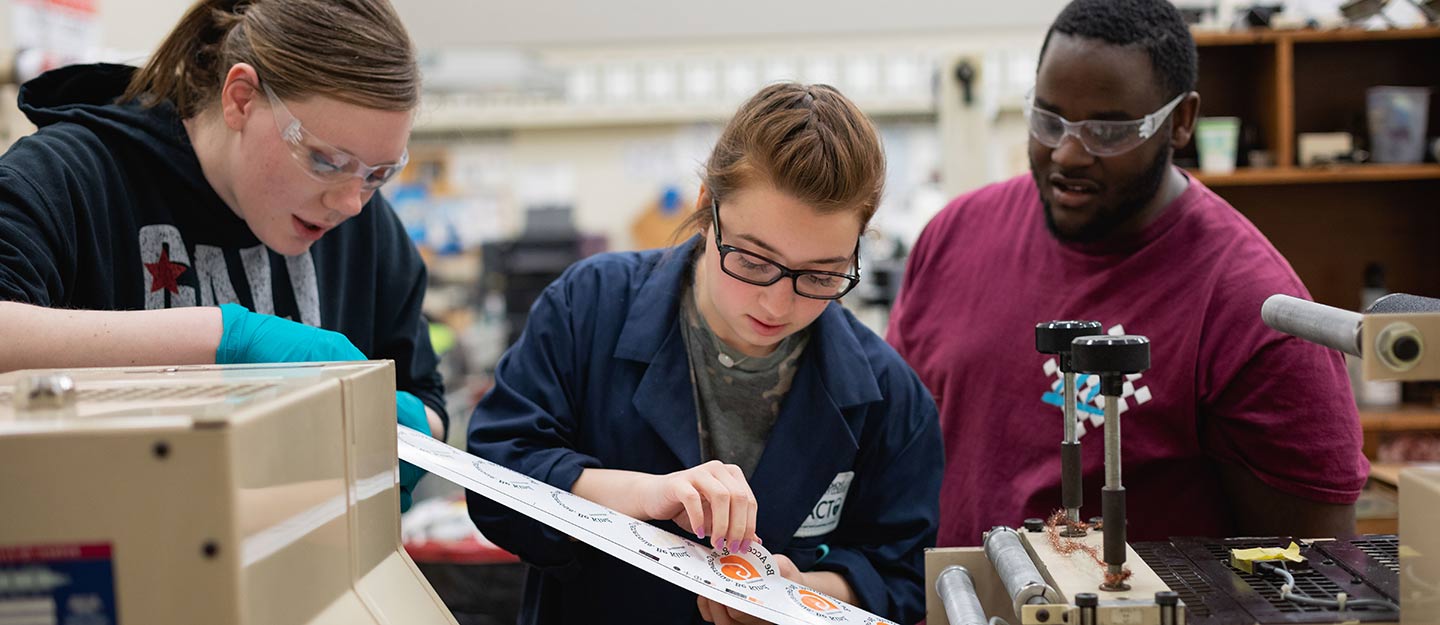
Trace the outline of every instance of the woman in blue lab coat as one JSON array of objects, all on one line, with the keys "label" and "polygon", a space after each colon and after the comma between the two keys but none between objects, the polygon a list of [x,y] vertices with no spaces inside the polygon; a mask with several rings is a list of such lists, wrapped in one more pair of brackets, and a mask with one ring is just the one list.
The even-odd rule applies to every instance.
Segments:
[{"label": "woman in blue lab coat", "polygon": [[[681,231],[695,236],[669,250],[603,254],[577,264],[544,291],[533,307],[523,335],[498,363],[494,386],[473,413],[467,441],[471,452],[664,529],[735,550],[759,541],[776,555],[783,576],[903,624],[923,617],[923,549],[934,544],[943,460],[935,404],[917,377],[893,350],[836,302],[860,281],[859,238],[878,206],[884,175],[883,149],[872,123],[832,87],[786,83],[768,86],[743,105],[724,130],[706,166],[695,212]],[[752,623],[754,618],[694,595],[471,493],[469,511],[483,535],[530,563],[521,623]]]}]

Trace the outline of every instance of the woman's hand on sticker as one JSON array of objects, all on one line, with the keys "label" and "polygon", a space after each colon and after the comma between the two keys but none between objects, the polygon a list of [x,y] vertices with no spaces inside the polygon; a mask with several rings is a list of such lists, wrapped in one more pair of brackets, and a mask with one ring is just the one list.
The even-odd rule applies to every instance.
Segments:
[{"label": "woman's hand on sticker", "polygon": [[755,532],[757,513],[756,499],[741,470],[736,465],[711,461],[689,469],[657,476],[643,484],[638,494],[641,508],[648,518],[670,520],[703,540],[707,538],[714,549],[741,552],[748,550],[750,544],[759,542]]}]

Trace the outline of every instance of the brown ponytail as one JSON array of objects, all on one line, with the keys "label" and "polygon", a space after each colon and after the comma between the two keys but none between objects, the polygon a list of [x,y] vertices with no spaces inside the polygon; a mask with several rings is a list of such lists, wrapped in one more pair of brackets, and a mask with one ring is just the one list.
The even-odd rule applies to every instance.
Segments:
[{"label": "brown ponytail", "polygon": [[216,99],[228,71],[236,63],[250,63],[264,82],[282,98],[300,98],[318,95],[369,108],[400,111],[413,109],[419,101],[419,72],[410,38],[388,0],[199,0],[189,9],[144,67],[135,73],[121,101],[138,100],[150,106],[168,100],[184,119],[196,116]]}]

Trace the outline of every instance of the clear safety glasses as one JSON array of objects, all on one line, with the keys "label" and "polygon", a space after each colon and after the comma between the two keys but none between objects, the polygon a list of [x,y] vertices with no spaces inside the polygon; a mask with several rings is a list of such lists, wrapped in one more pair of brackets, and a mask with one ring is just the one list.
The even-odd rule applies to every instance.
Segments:
[{"label": "clear safety glasses", "polygon": [[1039,143],[1050,148],[1058,148],[1066,135],[1075,137],[1090,154],[1101,157],[1118,155],[1136,148],[1155,134],[1165,120],[1184,97],[1183,92],[1158,110],[1138,120],[1118,121],[1098,120],[1070,121],[1053,112],[1037,108],[1034,104],[1034,88],[1026,96],[1025,111],[1030,133]]},{"label": "clear safety glasses", "polygon": [[396,175],[408,163],[408,149],[397,162],[374,165],[369,165],[356,156],[338,148],[309,132],[267,85],[261,84],[268,97],[276,124],[294,159],[311,178],[329,184],[341,183],[353,177],[363,180],[362,188],[367,191],[376,190]]}]

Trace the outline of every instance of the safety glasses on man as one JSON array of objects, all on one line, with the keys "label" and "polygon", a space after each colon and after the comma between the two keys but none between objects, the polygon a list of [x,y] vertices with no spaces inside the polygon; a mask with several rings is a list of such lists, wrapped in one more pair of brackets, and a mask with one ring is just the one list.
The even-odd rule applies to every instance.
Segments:
[{"label": "safety glasses on man", "polygon": [[1174,108],[1180,103],[1185,94],[1180,94],[1156,111],[1138,120],[1115,121],[1107,120],[1088,120],[1073,122],[1055,113],[1036,106],[1033,87],[1027,94],[1024,111],[1028,122],[1030,133],[1040,144],[1050,148],[1058,148],[1066,135],[1075,137],[1090,154],[1101,157],[1118,155],[1134,149],[1153,136]]},{"label": "safety glasses on man", "polygon": [[792,278],[794,292],[801,296],[814,299],[831,300],[841,298],[856,286],[861,278],[858,260],[859,246],[858,240],[853,254],[854,274],[814,270],[793,270],[773,260],[746,250],[722,243],[717,199],[712,196],[712,216],[715,232],[715,241],[720,257],[722,270],[733,278],[757,286],[769,286],[784,278]]},{"label": "safety glasses on man", "polygon": [[362,188],[367,191],[376,190],[396,175],[408,163],[408,150],[403,153],[398,161],[370,166],[352,154],[338,148],[309,132],[267,85],[261,84],[270,102],[276,124],[282,138],[290,148],[291,154],[304,171],[313,179],[329,184],[336,184],[354,177],[362,180]]}]

